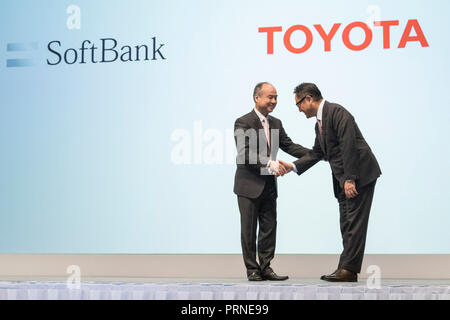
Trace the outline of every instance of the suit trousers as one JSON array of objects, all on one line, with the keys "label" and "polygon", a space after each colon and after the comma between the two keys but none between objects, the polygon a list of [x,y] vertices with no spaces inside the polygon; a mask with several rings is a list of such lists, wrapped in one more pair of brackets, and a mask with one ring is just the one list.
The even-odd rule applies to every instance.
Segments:
[{"label": "suit trousers", "polygon": [[[276,237],[276,228],[277,224],[276,215],[276,192],[274,182],[266,181],[264,188],[260,196],[255,199],[247,198],[248,197],[238,196],[238,204],[240,212],[241,228],[241,241],[244,263],[247,270],[247,276],[254,272],[264,272],[270,265],[270,261],[274,258]],[[257,227],[259,223],[258,240],[256,237]],[[256,250],[258,253],[259,265],[256,259]]]},{"label": "suit trousers", "polygon": [[342,188],[338,198],[340,215],[340,226],[343,244],[343,252],[341,253],[338,267],[352,271],[356,273],[360,273],[364,254],[369,217],[376,181],[376,180],[367,185],[357,189],[358,193],[356,197],[349,199],[346,198],[344,190]]}]

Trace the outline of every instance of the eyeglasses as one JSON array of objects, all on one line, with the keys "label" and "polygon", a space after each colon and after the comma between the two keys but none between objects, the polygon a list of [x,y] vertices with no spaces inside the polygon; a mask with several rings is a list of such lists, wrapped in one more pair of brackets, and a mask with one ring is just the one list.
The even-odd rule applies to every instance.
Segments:
[{"label": "eyeglasses", "polygon": [[309,96],[307,95],[305,96],[300,100],[296,103],[297,107],[300,107],[300,105],[305,98]]}]

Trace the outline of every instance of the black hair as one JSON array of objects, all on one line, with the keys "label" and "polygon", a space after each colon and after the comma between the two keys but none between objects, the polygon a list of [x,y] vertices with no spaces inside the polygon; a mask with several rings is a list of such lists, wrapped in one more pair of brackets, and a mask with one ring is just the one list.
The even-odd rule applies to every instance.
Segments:
[{"label": "black hair", "polygon": [[309,95],[313,98],[314,101],[319,101],[317,100],[323,99],[320,91],[317,86],[313,83],[301,83],[301,84],[297,86],[294,90],[295,95],[296,93],[297,98],[301,99],[306,96]]}]

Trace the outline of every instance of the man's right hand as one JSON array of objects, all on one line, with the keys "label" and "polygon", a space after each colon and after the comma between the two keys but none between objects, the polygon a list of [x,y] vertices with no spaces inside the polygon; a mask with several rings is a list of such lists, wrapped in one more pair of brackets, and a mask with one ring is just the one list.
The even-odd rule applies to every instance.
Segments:
[{"label": "man's right hand", "polygon": [[276,160],[278,161],[271,161],[269,165],[270,170],[276,177],[283,176],[287,173],[291,171],[292,169],[285,165],[287,163],[280,160]]},{"label": "man's right hand", "polygon": [[279,164],[280,167],[284,168],[285,174],[290,172],[293,171],[293,164],[285,162],[286,161],[278,160]]}]

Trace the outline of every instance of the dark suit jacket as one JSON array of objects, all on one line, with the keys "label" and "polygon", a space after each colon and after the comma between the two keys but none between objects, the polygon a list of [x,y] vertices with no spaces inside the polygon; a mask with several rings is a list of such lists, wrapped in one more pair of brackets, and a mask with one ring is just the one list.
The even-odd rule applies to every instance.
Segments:
[{"label": "dark suit jacket", "polygon": [[334,192],[337,198],[343,187],[346,180],[355,180],[357,187],[362,187],[374,181],[381,175],[381,171],[377,161],[369,146],[366,142],[353,117],[346,109],[339,105],[325,101],[322,112],[322,136],[319,131],[318,124],[315,125],[316,137],[314,147],[306,156],[294,162],[299,175],[307,170],[320,160],[324,160],[329,161],[332,172]]},{"label": "dark suit jacket", "polygon": [[[262,192],[266,183],[274,183],[276,188],[276,179],[273,175],[269,175],[266,168],[269,160],[275,160],[279,148],[291,155],[297,158],[301,158],[311,150],[300,145],[293,143],[286,133],[280,120],[272,116],[268,117],[271,134],[271,147],[269,151],[267,139],[262,124],[256,112],[253,110],[235,121],[235,139],[237,147],[237,168],[235,176],[234,191],[237,195],[252,198],[257,198]],[[250,142],[252,136],[254,139]]]}]

